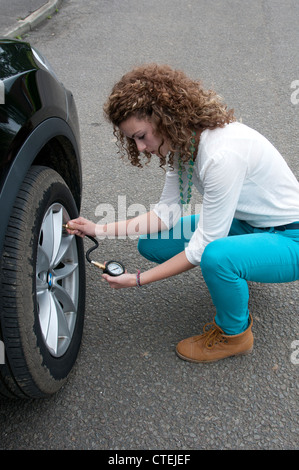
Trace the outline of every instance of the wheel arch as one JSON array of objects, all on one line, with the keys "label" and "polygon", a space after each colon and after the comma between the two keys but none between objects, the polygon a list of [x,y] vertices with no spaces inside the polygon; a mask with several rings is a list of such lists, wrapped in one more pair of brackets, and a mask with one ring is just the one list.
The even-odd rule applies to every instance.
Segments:
[{"label": "wheel arch", "polygon": [[33,165],[43,165],[53,169],[63,178],[73,194],[79,213],[80,211],[82,184],[82,176],[80,158],[80,149],[73,133],[67,122],[59,118],[49,118],[36,127],[24,143],[13,162],[8,173],[2,188],[0,199],[2,229],[0,233],[0,255],[1,257],[5,232],[10,216],[11,211],[21,185],[29,169]]}]

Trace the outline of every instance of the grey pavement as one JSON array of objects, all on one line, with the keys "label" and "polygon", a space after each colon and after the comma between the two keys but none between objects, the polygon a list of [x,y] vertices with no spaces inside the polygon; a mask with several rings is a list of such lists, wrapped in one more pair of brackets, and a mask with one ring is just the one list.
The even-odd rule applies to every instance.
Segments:
[{"label": "grey pavement", "polygon": [[42,0],[0,0],[0,37],[4,37],[13,38],[21,36],[38,26],[42,22],[46,20],[50,16],[61,6],[63,0],[48,0],[50,1]]}]

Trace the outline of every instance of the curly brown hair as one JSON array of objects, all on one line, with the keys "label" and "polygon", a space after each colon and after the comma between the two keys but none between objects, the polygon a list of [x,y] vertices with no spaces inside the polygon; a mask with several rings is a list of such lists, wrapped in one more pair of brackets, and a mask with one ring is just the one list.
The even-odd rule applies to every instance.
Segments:
[{"label": "curly brown hair", "polygon": [[[172,69],[169,65],[145,64],[134,69],[123,76],[119,82],[115,84],[109,97],[104,106],[104,113],[107,119],[113,124],[115,136],[121,152],[126,154],[133,165],[142,167],[140,155],[134,140],[123,135],[119,128],[120,123],[132,116],[140,119],[149,119],[155,123],[159,134],[170,142],[171,149],[168,155],[168,163],[172,166],[174,153],[178,151],[183,161],[187,161],[191,158],[190,141],[192,131],[197,130],[213,129],[217,127],[223,127],[230,122],[235,121],[234,110],[227,110],[227,106],[222,103],[222,99],[213,90],[205,90],[200,81],[189,79],[183,71]],[[160,155],[160,166],[164,166],[167,158]],[[145,156],[150,160],[151,154],[144,152]]]}]

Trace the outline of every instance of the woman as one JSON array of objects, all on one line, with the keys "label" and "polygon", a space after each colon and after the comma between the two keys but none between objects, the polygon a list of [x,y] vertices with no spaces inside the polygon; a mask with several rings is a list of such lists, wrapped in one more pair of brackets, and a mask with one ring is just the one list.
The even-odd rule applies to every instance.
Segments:
[{"label": "woman", "polygon": [[[81,217],[68,223],[76,235],[140,234],[138,249],[146,258],[158,263],[151,270],[135,274],[126,273],[118,277],[103,276],[113,288],[141,286],[182,273],[199,265],[216,309],[216,315],[211,328],[200,335],[181,341],[177,346],[177,354],[183,359],[194,362],[214,361],[230,356],[250,353],[253,347],[252,318],[248,310],[248,281],[267,283],[289,282],[299,280],[299,184],[279,152],[259,133],[236,121],[232,110],[228,111],[214,91],[204,90],[200,83],[169,67],[152,64],[139,67],[126,74],[114,87],[104,109],[106,116],[113,125],[119,146],[134,166],[142,166],[140,155],[144,154],[149,161],[154,153],[159,157],[161,167],[168,166],[164,188],[160,201],[152,211],[130,220],[104,225],[97,225]],[[201,192],[203,200],[201,214],[183,217],[181,208],[190,203],[192,184]]]}]

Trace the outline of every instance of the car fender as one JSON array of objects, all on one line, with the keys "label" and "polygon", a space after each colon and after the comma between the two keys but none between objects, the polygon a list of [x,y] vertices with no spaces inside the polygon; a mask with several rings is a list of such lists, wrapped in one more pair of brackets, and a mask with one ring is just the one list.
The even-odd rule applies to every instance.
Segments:
[{"label": "car fender", "polygon": [[[67,122],[60,118],[52,117],[47,119],[37,126],[23,144],[11,165],[2,187],[0,197],[1,222],[2,228],[0,232],[0,257],[2,253],[3,244],[6,228],[8,224],[12,208],[21,185],[29,169],[34,162],[38,154],[44,146],[47,141],[59,136],[65,137],[71,144],[77,157],[77,163],[79,166],[79,160],[80,150],[78,147],[76,139],[72,131]],[[81,166],[79,172],[81,178]]]}]

